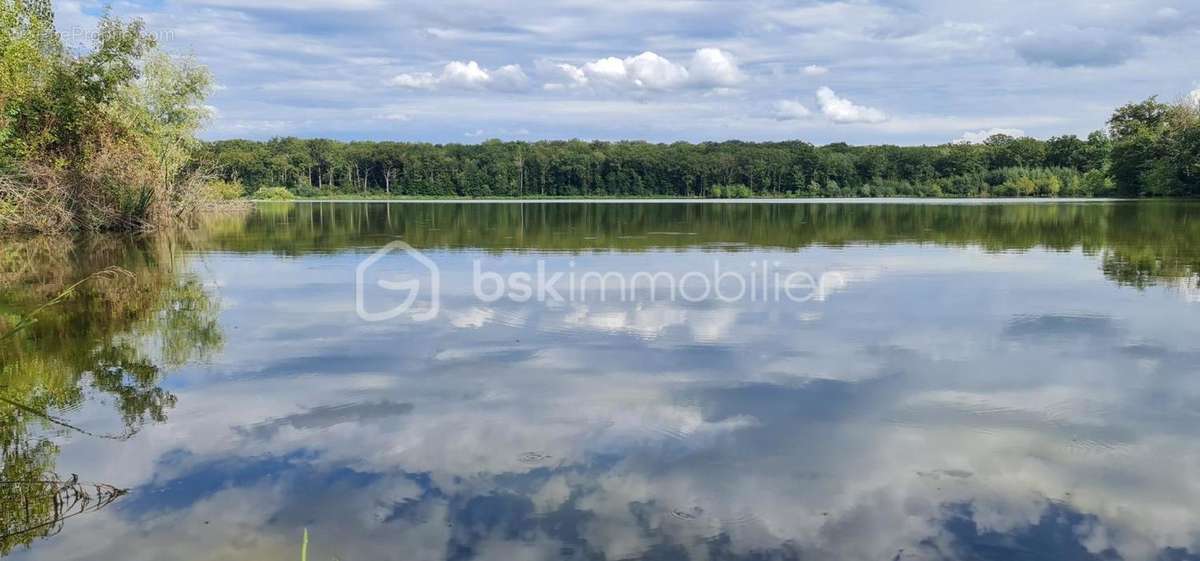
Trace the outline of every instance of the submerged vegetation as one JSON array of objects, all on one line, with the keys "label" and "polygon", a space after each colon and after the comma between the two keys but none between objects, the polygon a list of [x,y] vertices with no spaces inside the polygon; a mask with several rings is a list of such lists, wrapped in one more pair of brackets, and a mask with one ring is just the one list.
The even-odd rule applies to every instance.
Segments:
[{"label": "submerged vegetation", "polygon": [[211,85],[207,71],[189,60],[173,59],[159,49],[140,21],[125,22],[109,16],[102,17],[92,46],[83,54],[71,53],[55,30],[50,0],[0,0],[0,230],[51,231],[74,230],[138,230],[160,227],[194,210],[205,197],[205,173],[195,164],[194,151],[198,144],[194,136],[207,114],[202,103]]},{"label": "submerged vegetation", "polygon": [[340,142],[322,139],[279,138],[264,142],[229,140],[205,144],[206,160],[219,163],[219,172],[226,180],[243,182],[249,192],[264,187],[282,187],[299,196],[516,197],[693,197],[738,198],[757,196],[792,197],[1087,197],[1200,196],[1200,114],[1192,102],[1165,104],[1152,99],[1118,108],[1105,131],[1096,131],[1084,139],[1069,135],[1044,140],[996,135],[979,144],[954,143],[937,146],[850,146],[842,143],[819,146],[800,141],[752,143],[742,142],[677,143],[549,141],[535,143],[490,141],[477,145],[442,145],[390,142]]}]

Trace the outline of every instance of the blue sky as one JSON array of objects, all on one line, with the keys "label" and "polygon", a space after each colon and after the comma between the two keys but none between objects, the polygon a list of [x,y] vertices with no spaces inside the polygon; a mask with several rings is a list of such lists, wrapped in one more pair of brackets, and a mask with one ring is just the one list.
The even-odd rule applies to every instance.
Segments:
[{"label": "blue sky", "polygon": [[[672,141],[804,139],[813,142],[921,144],[980,138],[995,130],[1040,137],[1099,129],[1114,106],[1154,95],[1170,100],[1200,94],[1200,3],[1182,0],[1023,0],[981,3],[944,0],[902,0],[806,2],[669,0],[660,2],[612,0],[395,2],[384,0],[157,0],[112,3],[115,15],[142,18],[170,52],[193,55],[212,69],[218,87],[210,101],[215,115],[202,135],[207,139],[285,136],[471,143],[487,139],[528,140],[573,138]],[[69,42],[82,43],[104,7],[101,2],[57,2],[58,26]]]}]

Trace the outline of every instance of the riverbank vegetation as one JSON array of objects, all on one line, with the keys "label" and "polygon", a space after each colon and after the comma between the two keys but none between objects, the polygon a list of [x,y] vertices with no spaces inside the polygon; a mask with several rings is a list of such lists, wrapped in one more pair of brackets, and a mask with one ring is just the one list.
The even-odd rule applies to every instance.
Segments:
[{"label": "riverbank vegetation", "polygon": [[0,0],[0,230],[50,231],[73,230],[139,230],[160,227],[196,209],[205,197],[206,177],[194,156],[199,144],[194,135],[207,115],[202,103],[211,83],[206,69],[188,60],[172,58],[158,49],[154,39],[139,21],[125,22],[109,16],[102,17],[91,47],[80,55],[65,47],[55,28],[50,0]]},{"label": "riverbank vegetation", "polygon": [[1165,104],[1153,98],[1119,108],[1106,129],[1081,138],[1069,135],[1043,140],[996,135],[979,144],[955,143],[933,146],[851,146],[842,143],[819,146],[800,141],[752,143],[742,142],[675,143],[554,141],[528,143],[491,141],[476,145],[443,145],[391,142],[340,142],[324,139],[279,138],[264,142],[231,140],[208,143],[204,148],[206,160],[217,163],[224,179],[242,183],[247,194],[263,187],[282,187],[301,197],[373,196],[378,197],[689,197],[738,198],[754,196],[835,197],[1087,197],[1200,196],[1200,118],[1192,103]]}]

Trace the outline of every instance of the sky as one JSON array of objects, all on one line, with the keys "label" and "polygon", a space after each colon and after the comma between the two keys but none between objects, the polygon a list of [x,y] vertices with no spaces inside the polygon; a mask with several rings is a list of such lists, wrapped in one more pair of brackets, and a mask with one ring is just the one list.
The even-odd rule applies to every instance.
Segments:
[{"label": "sky", "polygon": [[[507,140],[580,139],[669,141],[778,140],[908,145],[980,140],[995,132],[1044,138],[1059,134],[1085,134],[1102,126],[1114,107],[1156,95],[1165,100],[1200,99],[1200,45],[1200,3],[1186,0],[1021,0],[981,3],[954,0],[744,1],[527,0],[522,2],[343,0],[129,0],[110,3],[115,16],[142,19],[168,52],[193,56],[212,70],[216,86],[209,102],[214,116],[201,134],[205,139],[297,137],[472,143],[494,138]],[[70,45],[85,45],[106,2],[56,2],[57,26]]]}]

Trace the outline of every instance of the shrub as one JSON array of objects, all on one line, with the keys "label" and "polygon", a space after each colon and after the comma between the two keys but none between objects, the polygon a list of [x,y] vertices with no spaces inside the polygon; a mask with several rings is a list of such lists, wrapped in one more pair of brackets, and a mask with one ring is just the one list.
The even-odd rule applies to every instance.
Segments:
[{"label": "shrub", "polygon": [[211,84],[207,70],[189,61],[172,58],[158,50],[153,36],[146,32],[141,22],[126,23],[107,16],[101,19],[92,48],[79,55],[65,48],[54,29],[49,0],[31,1],[0,1],[0,202],[17,210],[0,218],[0,228],[35,231],[60,230],[141,230],[164,226],[196,210],[203,201],[206,174],[192,159],[198,143],[193,136],[209,113],[202,104]]},{"label": "shrub", "polygon": [[1037,192],[1038,196],[1051,197],[1057,196],[1062,190],[1062,182],[1058,176],[1051,175],[1039,178],[1035,181],[1037,185]]},{"label": "shrub", "polygon": [[1084,174],[1082,181],[1082,187],[1083,191],[1090,195],[1101,196],[1111,196],[1115,190],[1115,184],[1111,177],[1105,172],[1099,169],[1095,169]]},{"label": "shrub", "polygon": [[302,185],[294,190],[294,194],[299,197],[312,198],[320,196],[321,194],[320,190],[314,187],[306,185]]},{"label": "shrub", "polygon": [[256,191],[251,197],[253,200],[272,200],[281,201],[294,200],[295,196],[285,188],[281,187],[264,187]]},{"label": "shrub", "polygon": [[711,196],[714,198],[723,198],[727,199],[740,198],[751,198],[754,194],[747,186],[740,184],[735,184],[731,185],[719,185],[711,187]]},{"label": "shrub", "polygon": [[205,198],[211,201],[226,201],[238,199],[244,196],[245,192],[244,186],[240,182],[234,181],[215,180],[207,183],[205,190]]}]

